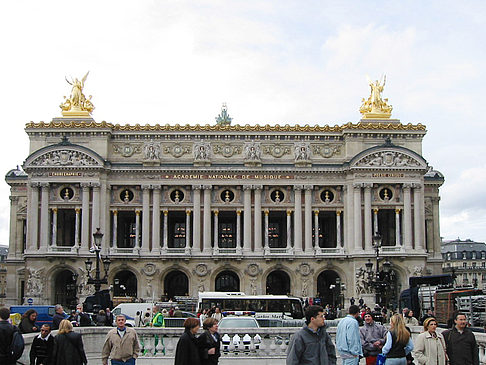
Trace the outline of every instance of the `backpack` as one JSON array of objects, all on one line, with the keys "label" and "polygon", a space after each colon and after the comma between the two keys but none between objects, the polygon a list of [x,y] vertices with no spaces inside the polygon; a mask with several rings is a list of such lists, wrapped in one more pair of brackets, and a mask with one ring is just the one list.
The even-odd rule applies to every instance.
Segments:
[{"label": "backpack", "polygon": [[16,361],[22,356],[24,349],[24,340],[22,334],[15,328],[13,333],[12,340],[8,353],[8,356],[11,361]]}]

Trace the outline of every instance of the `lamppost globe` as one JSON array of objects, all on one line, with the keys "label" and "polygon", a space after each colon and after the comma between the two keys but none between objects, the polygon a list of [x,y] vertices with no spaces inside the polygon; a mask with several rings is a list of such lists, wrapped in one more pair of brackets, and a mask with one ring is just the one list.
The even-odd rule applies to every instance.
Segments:
[{"label": "lamppost globe", "polygon": [[90,270],[91,272],[93,262],[88,258],[85,262],[86,269],[89,275]]}]

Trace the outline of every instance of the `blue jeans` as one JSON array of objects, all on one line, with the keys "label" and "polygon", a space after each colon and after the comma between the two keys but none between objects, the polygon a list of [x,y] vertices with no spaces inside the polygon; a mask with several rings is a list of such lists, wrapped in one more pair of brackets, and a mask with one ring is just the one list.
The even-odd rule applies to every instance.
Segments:
[{"label": "blue jeans", "polygon": [[111,365],[135,365],[135,358],[132,358],[128,360],[124,362],[124,361],[115,360],[111,360]]},{"label": "blue jeans", "polygon": [[407,363],[407,361],[405,357],[401,358],[386,358],[385,365],[406,365]]},{"label": "blue jeans", "polygon": [[358,365],[359,363],[359,357],[355,357],[353,358],[348,358],[341,360],[343,361],[342,364],[345,365]]}]

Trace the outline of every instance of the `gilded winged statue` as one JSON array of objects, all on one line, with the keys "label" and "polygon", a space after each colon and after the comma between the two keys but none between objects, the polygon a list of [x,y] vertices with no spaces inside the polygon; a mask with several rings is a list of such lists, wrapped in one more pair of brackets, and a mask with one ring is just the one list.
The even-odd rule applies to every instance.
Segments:
[{"label": "gilded winged statue", "polygon": [[391,116],[392,106],[388,105],[388,99],[383,99],[382,94],[386,81],[386,77],[384,74],[381,80],[372,81],[369,77],[367,77],[369,85],[371,89],[371,93],[368,99],[362,99],[363,104],[360,108],[360,112],[363,114],[364,118],[388,118]]},{"label": "gilded winged statue", "polygon": [[60,106],[63,112],[63,115],[72,115],[76,114],[83,115],[88,115],[95,109],[91,101],[91,96],[87,99],[83,93],[84,85],[89,73],[89,70],[81,80],[71,77],[71,82],[65,76],[66,82],[72,86],[71,94],[69,98],[65,97],[65,101]]}]

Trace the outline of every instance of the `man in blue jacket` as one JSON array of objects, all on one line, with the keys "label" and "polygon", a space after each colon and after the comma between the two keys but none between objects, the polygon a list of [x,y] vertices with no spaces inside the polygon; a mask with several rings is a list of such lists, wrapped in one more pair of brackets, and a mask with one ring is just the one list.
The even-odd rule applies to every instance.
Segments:
[{"label": "man in blue jacket", "polygon": [[305,313],[306,323],[303,328],[293,335],[288,350],[286,364],[289,365],[336,365],[336,358],[335,347],[329,335],[324,328],[325,317],[324,319],[324,310],[321,306],[313,305],[307,308]]},{"label": "man in blue jacket", "polygon": [[363,356],[362,348],[359,329],[359,325],[357,319],[359,315],[359,307],[355,305],[351,305],[349,308],[349,314],[339,322],[337,329],[336,340],[336,344],[337,350],[343,360],[343,365],[357,365],[359,362],[360,356]]}]

